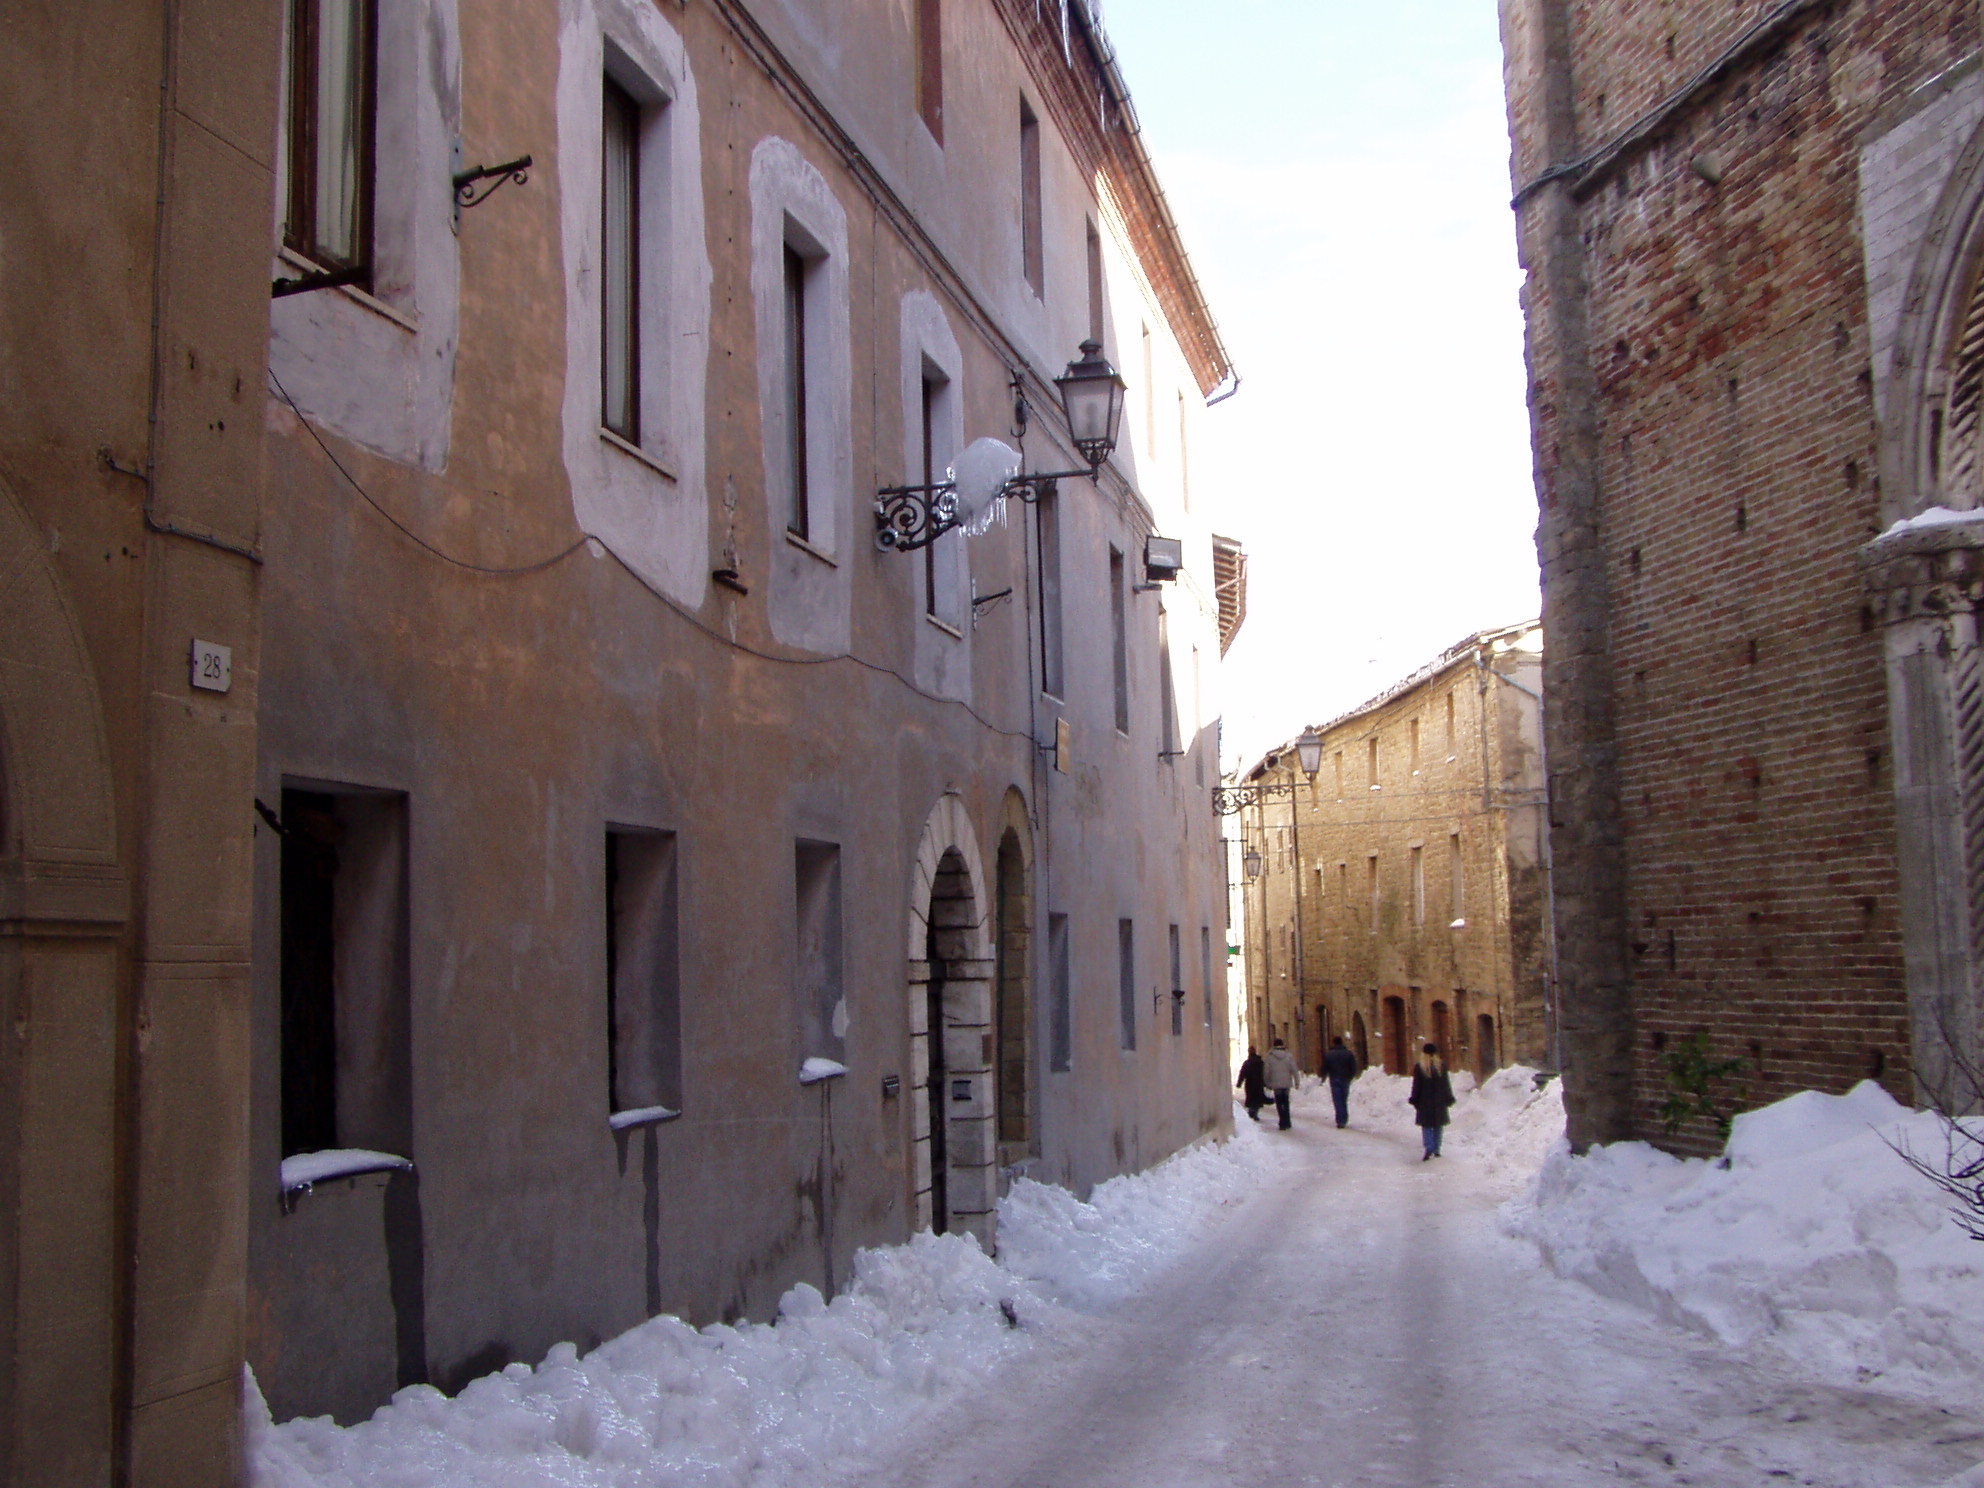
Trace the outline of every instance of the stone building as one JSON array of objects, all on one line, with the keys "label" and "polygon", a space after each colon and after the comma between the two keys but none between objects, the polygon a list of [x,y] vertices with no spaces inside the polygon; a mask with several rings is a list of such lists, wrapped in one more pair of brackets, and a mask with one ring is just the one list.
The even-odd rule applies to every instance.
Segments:
[{"label": "stone building", "polygon": [[[361,1416],[412,1380],[449,1387],[568,1338],[585,1347],[663,1309],[697,1321],[767,1315],[790,1284],[842,1282],[856,1249],[934,1226],[994,1242],[993,1201],[1018,1171],[1082,1189],[1224,1127],[1223,876],[1212,813],[1222,616],[1210,482],[1191,466],[1194,426],[1235,379],[1142,146],[1107,40],[1086,9],[1001,0],[317,0],[83,4],[9,16],[0,61],[12,90],[0,176],[0,379],[0,1003],[0,1459],[7,1484],[230,1482],[245,1361],[276,1414]],[[920,548],[878,542],[881,491],[930,484],[983,436],[1023,446],[1025,472],[1074,472]],[[1119,443],[1091,479],[1052,381],[1090,339],[1128,384]]]},{"label": "stone building", "polygon": [[1984,90],[1976,0],[1502,1],[1505,46],[1549,651],[1545,663],[1563,1058],[1573,1140],[1649,1137],[1700,1151],[1716,1140],[1706,1118],[1663,1132],[1677,1052],[1741,1063],[1706,1093],[1722,1110],[1875,1077],[1901,1097],[1930,1098],[1943,1084],[1945,1038],[1975,1044],[1984,907],[1972,556],[1984,530],[1970,519],[1895,531],[1927,511],[1977,507],[1978,266],[1984,249]]},{"label": "stone building", "polygon": [[[1341,1035],[1363,1063],[1404,1074],[1421,1042],[1436,1042],[1451,1065],[1485,1076],[1505,1063],[1547,1064],[1548,888],[1540,724],[1541,628],[1531,623],[1471,635],[1364,705],[1269,752],[1228,794],[1238,809],[1245,892],[1246,1021],[1249,1040],[1262,1049],[1282,1037],[1312,1071],[1332,1038]],[[1299,751],[1312,749],[1319,769],[1309,778]]]}]

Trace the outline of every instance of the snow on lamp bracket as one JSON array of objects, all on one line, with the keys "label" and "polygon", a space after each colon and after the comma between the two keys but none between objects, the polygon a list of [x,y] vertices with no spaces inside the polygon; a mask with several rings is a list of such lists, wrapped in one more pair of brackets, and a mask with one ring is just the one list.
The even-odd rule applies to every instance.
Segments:
[{"label": "snow on lamp bracket", "polygon": [[[1053,494],[1059,479],[1094,478],[1116,446],[1126,385],[1094,341],[1083,341],[1080,358],[1055,380],[1071,440],[1087,468],[1048,472],[1021,473],[1022,454],[993,439],[976,440],[952,465],[943,482],[885,487],[878,491],[874,511],[878,549],[908,552],[926,546],[953,528],[962,527],[969,533],[982,532],[1006,497],[1032,503]],[[1014,396],[1014,436],[1022,441],[1031,412],[1017,371],[1010,382]]]}]

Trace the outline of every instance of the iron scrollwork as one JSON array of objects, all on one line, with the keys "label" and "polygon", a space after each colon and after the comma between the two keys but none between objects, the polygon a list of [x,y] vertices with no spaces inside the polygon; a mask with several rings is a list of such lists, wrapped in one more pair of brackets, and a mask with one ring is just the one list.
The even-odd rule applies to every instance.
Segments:
[{"label": "iron scrollwork", "polygon": [[[906,552],[926,546],[960,524],[957,493],[953,481],[932,484],[886,487],[878,491],[874,511],[878,549]],[[1029,504],[1054,494],[1059,479],[1094,476],[1091,470],[1019,475],[1005,482],[993,499],[997,502],[1013,496]]]},{"label": "iron scrollwork", "polygon": [[1215,787],[1212,792],[1213,809],[1217,815],[1230,815],[1259,804],[1266,799],[1280,797],[1292,797],[1295,785],[1291,780],[1229,787]]},{"label": "iron scrollwork", "polygon": [[[499,165],[476,168],[455,173],[452,178],[457,210],[472,208],[484,201],[503,185],[512,182],[521,186],[528,183],[528,172],[534,162],[529,154]],[[490,183],[478,190],[477,184],[485,181]]]}]

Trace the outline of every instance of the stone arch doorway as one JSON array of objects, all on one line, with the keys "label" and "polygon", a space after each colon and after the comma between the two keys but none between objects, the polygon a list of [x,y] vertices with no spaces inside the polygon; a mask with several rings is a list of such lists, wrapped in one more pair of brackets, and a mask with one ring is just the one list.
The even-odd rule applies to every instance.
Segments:
[{"label": "stone arch doorway", "polygon": [[1360,1070],[1368,1067],[1370,1062],[1368,1030],[1362,1011],[1352,1013],[1352,1028],[1353,1048]]},{"label": "stone arch doorway", "polygon": [[1034,1092],[1035,1021],[1033,992],[1031,870],[1031,828],[1018,790],[1006,792],[995,870],[994,907],[994,1044],[996,1053],[998,1162],[1003,1172],[1037,1155],[1039,1148]]},{"label": "stone arch doorway", "polygon": [[[0,1460],[12,1460],[23,1481],[55,1481],[79,1463],[108,1463],[114,1456],[118,1279],[124,1259],[117,1234],[119,949],[128,909],[117,844],[112,767],[98,682],[66,584],[38,527],[0,477],[0,903],[0,1156],[0,1357]],[[240,1270],[223,1255],[207,1264],[216,1297],[240,1285]],[[73,1408],[35,1415],[35,1403],[58,1399]]]},{"label": "stone arch doorway", "polygon": [[1484,1081],[1495,1072],[1499,1065],[1496,1047],[1496,1030],[1495,1019],[1486,1013],[1477,1015],[1476,1040],[1476,1073],[1479,1080]]},{"label": "stone arch doorway", "polygon": [[1402,996],[1393,995],[1384,997],[1382,1005],[1383,1026],[1381,1031],[1385,1070],[1390,1074],[1403,1075],[1408,1072],[1411,1057],[1408,1047],[1405,1000]]},{"label": "stone arch doorway", "polygon": [[1445,1000],[1434,1000],[1430,1005],[1431,1025],[1430,1041],[1436,1045],[1439,1057],[1448,1067],[1452,1067],[1453,1035],[1454,1031],[1452,1009]]},{"label": "stone arch doorway", "polygon": [[910,1102],[912,1214],[915,1228],[945,1233],[972,1233],[990,1251],[993,1247],[997,1176],[996,1158],[993,982],[996,970],[986,907],[990,903],[976,837],[959,796],[945,795],[925,821],[913,875],[908,931],[908,1001],[912,1098]]}]

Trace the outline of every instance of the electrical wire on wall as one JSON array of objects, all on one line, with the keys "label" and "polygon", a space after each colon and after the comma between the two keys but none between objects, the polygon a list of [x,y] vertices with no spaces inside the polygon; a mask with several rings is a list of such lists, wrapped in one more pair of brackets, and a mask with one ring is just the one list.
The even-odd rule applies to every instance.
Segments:
[{"label": "electrical wire on wall", "polygon": [[556,552],[534,562],[512,566],[488,566],[454,556],[416,533],[371,494],[329,446],[271,369],[268,374],[271,385],[330,463],[360,498],[410,543],[436,560],[464,571],[490,577],[522,577],[545,572],[594,543],[645,591],[699,632],[729,648],[767,662],[796,666],[819,666],[845,661],[891,678],[912,693],[931,702],[960,708],[988,731],[1011,738],[1034,739],[1031,731],[1013,730],[994,723],[962,699],[948,698],[929,692],[892,667],[866,659],[851,651],[821,655],[797,655],[772,651],[740,641],[715,628],[660,589],[620,556],[605,539],[584,533]]}]

